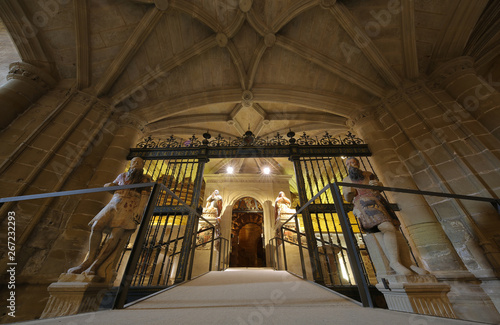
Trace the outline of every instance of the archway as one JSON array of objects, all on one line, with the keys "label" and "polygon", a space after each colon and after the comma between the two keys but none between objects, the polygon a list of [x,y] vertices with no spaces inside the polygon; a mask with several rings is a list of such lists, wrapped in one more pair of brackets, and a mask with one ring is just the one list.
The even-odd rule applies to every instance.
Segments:
[{"label": "archway", "polygon": [[244,197],[236,202],[233,206],[231,235],[232,239],[231,243],[232,247],[230,258],[230,266],[235,267],[262,267],[266,266],[266,262],[263,237],[263,212],[262,205],[256,199],[249,197]]}]

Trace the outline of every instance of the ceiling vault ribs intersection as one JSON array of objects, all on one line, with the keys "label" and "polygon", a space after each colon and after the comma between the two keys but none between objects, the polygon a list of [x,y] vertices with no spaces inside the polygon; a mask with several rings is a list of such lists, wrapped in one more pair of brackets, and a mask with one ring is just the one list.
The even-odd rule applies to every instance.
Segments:
[{"label": "ceiling vault ribs intersection", "polygon": [[[180,53],[157,64],[155,70],[150,69],[148,75],[111,94],[113,102],[117,104],[129,98],[136,91],[146,89],[151,83],[156,82],[172,70],[193,58],[201,56],[217,45],[227,50],[243,91],[252,89],[262,58],[268,49],[275,45],[319,66],[367,92],[378,99],[386,94],[385,85],[380,85],[355,71],[302,43],[281,35],[276,35],[281,29],[304,12],[320,5],[325,9],[329,7],[323,5],[323,1],[312,0],[294,2],[277,16],[271,26],[267,26],[249,5],[245,10],[237,10],[235,16],[229,24],[223,26],[203,8],[193,3],[184,1],[169,1],[167,10],[178,10],[188,14],[210,29],[214,34]],[[114,82],[123,71],[140,46],[133,47],[133,43],[141,45],[151,34],[164,12],[155,6],[151,6],[132,34],[96,86],[97,93],[101,95],[111,90]],[[255,49],[246,68],[238,48],[232,40],[236,36],[246,21],[261,38]],[[383,59],[382,55],[378,53],[372,43],[368,42],[369,46],[362,46],[364,54],[377,64],[379,73],[394,86],[399,80]],[[347,9],[338,2],[335,6],[329,6],[333,14],[347,32],[351,31],[351,37],[354,41],[359,37],[359,28],[356,29],[356,36],[352,32],[355,28],[349,27],[355,24],[351,16],[346,15]],[[269,124],[269,120],[284,121],[283,115],[275,113],[268,114],[261,104],[254,127],[260,131]],[[150,131],[168,128],[168,125],[160,126],[162,120],[169,125],[181,121],[196,123],[201,119],[169,118],[167,114],[163,118],[156,112],[156,118],[148,118],[148,122],[155,122]],[[244,131],[244,126],[234,117],[244,108],[259,104],[253,101],[243,106],[236,99],[235,110],[226,118],[240,136]],[[304,113],[292,115],[296,118],[303,117],[303,121],[316,121]],[[167,109],[159,109],[165,113],[176,114],[183,113],[184,109],[174,111]],[[345,118],[335,115],[337,127],[340,121],[345,122]],[[167,104],[169,99],[158,99],[158,105]],[[134,1],[154,5],[153,1],[143,0]],[[338,19],[341,11],[347,19]],[[356,110],[357,105],[350,105],[349,110]],[[220,122],[222,114],[218,114],[215,120]],[[203,121],[214,121],[210,118]]]},{"label": "ceiling vault ribs intersection", "polygon": [[[134,0],[108,1],[88,0],[58,1],[59,13],[44,25],[37,25],[34,16],[43,5],[33,0],[4,0],[0,14],[17,47],[23,61],[47,68],[62,79],[74,79],[78,88],[108,99],[117,106],[124,105],[147,122],[151,131],[163,134],[176,130],[187,134],[200,130],[239,136],[250,127],[256,134],[268,135],[293,128],[297,132],[308,130],[319,134],[326,130],[345,131],[347,119],[358,111],[372,107],[406,83],[432,71],[439,63],[461,55],[471,55],[476,60],[478,69],[488,69],[498,57],[498,14],[500,6],[493,1],[410,0],[392,1],[366,0],[288,0],[274,1],[252,0]],[[369,23],[379,23],[377,33],[369,33]],[[26,30],[36,31],[35,37],[27,37]],[[346,46],[356,54],[349,57],[345,52]],[[139,93],[146,94],[139,101]]]}]

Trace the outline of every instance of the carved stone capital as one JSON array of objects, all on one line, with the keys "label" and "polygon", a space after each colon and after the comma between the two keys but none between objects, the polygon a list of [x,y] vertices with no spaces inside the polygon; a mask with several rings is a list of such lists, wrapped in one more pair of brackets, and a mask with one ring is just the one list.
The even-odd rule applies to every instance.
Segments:
[{"label": "carved stone capital", "polygon": [[73,101],[83,106],[88,106],[95,102],[97,99],[96,97],[87,93],[83,92],[79,92],[74,96]]},{"label": "carved stone capital", "polygon": [[9,65],[9,72],[7,76],[7,80],[16,79],[24,81],[29,83],[37,88],[42,90],[47,91],[55,86],[57,82],[51,75],[42,69],[36,67],[30,64],[23,62],[14,62]]},{"label": "carved stone capital", "polygon": [[246,13],[246,12],[250,11],[251,8],[253,3],[253,0],[240,0],[239,3],[239,7],[242,12]]},{"label": "carved stone capital", "polygon": [[423,85],[419,84],[414,84],[410,86],[405,88],[404,90],[405,94],[409,95],[409,96],[417,94],[423,91],[424,91],[424,89]]},{"label": "carved stone capital", "polygon": [[242,94],[242,103],[241,103],[243,107],[251,107],[253,104],[253,93],[249,90],[244,90]]},{"label": "carved stone capital", "polygon": [[399,91],[389,94],[390,95],[385,98],[384,97],[383,102],[390,106],[393,106],[398,104],[404,101],[403,90],[399,90]]},{"label": "carved stone capital", "polygon": [[106,115],[112,111],[114,110],[114,106],[109,103],[106,102],[98,99],[96,103],[93,105],[100,111],[104,114]]},{"label": "carved stone capital", "polygon": [[362,127],[362,125],[368,122],[374,121],[377,117],[378,115],[378,111],[376,108],[372,107],[368,107],[361,110],[359,110],[350,115],[346,123],[348,127],[352,129],[356,127]]},{"label": "carved stone capital", "polygon": [[271,47],[275,44],[276,40],[276,37],[274,33],[267,33],[264,38],[264,42],[267,47]]},{"label": "carved stone capital", "polygon": [[216,34],[216,41],[219,47],[224,47],[226,46],[228,42],[228,38],[224,33],[220,32]]},{"label": "carved stone capital", "polygon": [[161,10],[163,11],[168,9],[169,7],[169,1],[167,0],[155,0],[154,2],[157,9]]},{"label": "carved stone capital", "polygon": [[147,123],[148,122],[143,119],[135,114],[125,111],[125,112],[118,110],[113,114],[113,118],[120,127],[129,127],[133,128],[142,133],[145,133],[147,128],[146,127]]},{"label": "carved stone capital", "polygon": [[458,76],[462,75],[466,72],[473,73],[475,74],[474,66],[474,62],[473,58],[464,56],[456,58],[441,64],[430,74],[430,79],[431,81],[429,85],[432,88],[443,88],[447,86],[451,81],[455,80]]},{"label": "carved stone capital", "polygon": [[320,7],[324,9],[328,9],[335,5],[336,1],[337,0],[320,0]]}]

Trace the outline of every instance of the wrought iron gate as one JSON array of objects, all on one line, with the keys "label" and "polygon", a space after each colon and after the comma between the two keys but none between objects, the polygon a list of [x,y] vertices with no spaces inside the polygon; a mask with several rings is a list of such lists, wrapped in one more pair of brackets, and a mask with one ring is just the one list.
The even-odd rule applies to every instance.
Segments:
[{"label": "wrought iron gate", "polygon": [[[352,216],[348,229],[354,230],[358,245],[346,245],[345,230],[340,228],[332,194],[323,188],[333,182],[341,181],[347,173],[341,157],[354,156],[359,157],[365,169],[373,171],[367,156],[371,155],[367,145],[350,133],[344,138],[334,137],[327,133],[321,138],[311,138],[305,134],[297,138],[290,130],[287,139],[280,135],[270,139],[257,138],[249,130],[243,137],[230,140],[219,136],[211,140],[211,134],[203,133],[203,141],[193,137],[186,140],[171,137],[163,141],[146,138],[135,149],[131,149],[129,158],[140,157],[148,161],[146,170],[158,184],[158,188],[153,192],[149,207],[144,217],[128,261],[121,285],[122,288],[148,286],[167,286],[193,277],[193,262],[197,252],[196,247],[211,245],[208,269],[225,267],[227,260],[227,240],[220,238],[215,244],[215,226],[208,223],[198,231],[198,223],[201,219],[201,199],[203,195],[203,171],[205,162],[211,158],[288,157],[294,164],[300,202],[299,212],[294,219],[282,226],[280,238],[274,238],[275,250],[282,243],[283,254],[274,256],[275,267],[287,269],[287,258],[292,261],[284,246],[293,245],[299,249],[301,272],[304,277],[328,286],[357,288],[360,277],[351,275],[362,274],[367,284],[375,278],[371,263],[360,234],[356,219]],[[355,266],[351,261],[354,256],[360,256],[365,263]],[[295,239],[290,241],[285,232],[294,233]],[[124,302],[123,292],[116,300]]]},{"label": "wrought iron gate", "polygon": [[[201,216],[201,206],[204,189],[203,178],[203,172],[205,161],[201,159],[150,159],[146,158],[144,170],[157,183],[151,194],[149,203],[139,229],[131,237],[117,267],[118,280],[121,289],[118,293],[115,304],[115,308],[121,308],[126,301],[130,301],[207,272],[213,269],[225,269],[227,265],[228,244],[226,239],[215,237],[215,226]],[[205,263],[196,263],[196,258]],[[204,227],[199,227],[200,219]]]}]

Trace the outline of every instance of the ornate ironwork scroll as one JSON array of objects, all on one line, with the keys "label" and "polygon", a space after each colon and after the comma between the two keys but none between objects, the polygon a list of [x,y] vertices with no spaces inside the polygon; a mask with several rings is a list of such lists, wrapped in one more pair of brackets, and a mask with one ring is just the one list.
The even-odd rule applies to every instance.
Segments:
[{"label": "ornate ironwork scroll", "polygon": [[288,140],[278,132],[273,138],[268,137],[264,138],[254,136],[251,131],[247,131],[242,137],[230,138],[225,138],[220,134],[210,141],[211,136],[208,132],[203,134],[203,141],[194,135],[187,139],[177,138],[172,135],[166,139],[155,139],[150,136],[144,139],[137,144],[137,148],[145,149],[178,148],[189,148],[198,147],[204,145],[210,147],[230,147],[253,146],[284,146],[294,144],[305,146],[351,145],[357,145],[364,144],[364,141],[348,131],[344,137],[330,135],[327,131],[321,138],[315,137],[311,137],[304,132],[298,139],[295,139],[295,133],[291,131],[287,133]]},{"label": "ornate ironwork scroll", "polygon": [[194,135],[187,139],[171,136],[166,139],[156,139],[149,136],[138,143],[136,148],[132,149],[129,158],[140,156],[145,159],[174,158],[193,158],[202,156],[208,158],[282,157],[301,156],[311,157],[316,156],[330,157],[335,156],[371,156],[368,147],[363,140],[348,131],[345,136],[333,136],[327,132],[321,137],[312,137],[304,133],[296,138],[294,131],[289,131],[285,136],[279,133],[271,138],[256,137],[251,131],[247,131],[242,137],[230,138],[225,138],[220,134],[214,138],[207,132],[203,134],[201,139]]}]

